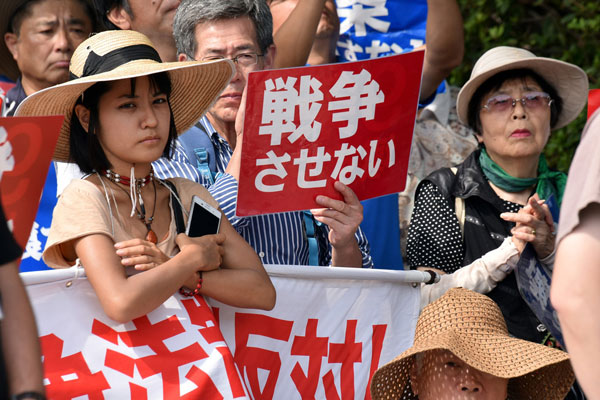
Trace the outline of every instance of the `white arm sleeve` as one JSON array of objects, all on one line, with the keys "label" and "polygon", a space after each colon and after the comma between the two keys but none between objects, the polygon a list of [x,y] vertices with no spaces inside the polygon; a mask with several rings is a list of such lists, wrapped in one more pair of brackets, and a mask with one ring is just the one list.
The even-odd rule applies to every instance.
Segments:
[{"label": "white arm sleeve", "polygon": [[487,293],[496,287],[497,283],[504,279],[514,268],[517,263],[519,258],[519,254],[510,237],[506,237],[500,247],[487,253],[472,263],[459,269],[451,274],[441,275],[440,281],[436,283],[428,285],[422,284],[421,289],[421,309],[431,302],[439,298],[449,289],[455,287],[460,287],[472,290],[481,293]]}]

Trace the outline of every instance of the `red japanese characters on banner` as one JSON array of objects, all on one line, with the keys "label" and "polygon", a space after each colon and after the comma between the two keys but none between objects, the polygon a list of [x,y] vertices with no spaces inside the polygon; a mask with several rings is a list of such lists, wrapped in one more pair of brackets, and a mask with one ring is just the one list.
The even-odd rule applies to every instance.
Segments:
[{"label": "red japanese characters on banner", "polygon": [[376,369],[411,346],[419,312],[420,290],[404,282],[402,276],[415,271],[362,270],[358,273],[352,268],[323,268],[300,266],[272,266],[266,265],[277,292],[275,309],[268,311],[235,308],[203,297],[185,298],[177,293],[152,312],[125,324],[116,323],[105,315],[92,287],[79,270],[36,271],[22,274],[36,315],[43,354],[46,394],[52,399],[88,398],[93,399],[310,399],[369,399],[369,382]]},{"label": "red japanese characters on banner", "polygon": [[[316,393],[320,386],[328,399],[340,399],[369,398],[369,393],[355,393],[355,371],[360,371],[361,375],[367,373],[370,380],[378,365],[387,325],[372,325],[373,333],[364,343],[356,339],[357,320],[347,320],[345,326],[340,326],[335,330],[344,332],[342,343],[337,343],[329,337],[317,335],[320,319],[309,319],[305,324],[305,331],[300,335],[290,335],[293,324],[301,325],[301,321],[283,320],[263,315],[244,313],[236,313],[235,318],[236,329],[235,334],[236,347],[234,358],[239,370],[247,376],[249,389],[255,399],[275,399],[276,384],[286,380],[281,377],[282,358],[299,360],[294,362],[290,377],[297,394],[304,399],[320,397]],[[262,348],[249,346],[250,336],[261,336],[291,344],[290,354],[283,354]],[[267,374],[264,384],[260,382],[259,371]],[[370,362],[371,369],[363,368],[365,361]],[[325,332],[327,323],[321,323],[321,330]],[[336,383],[336,375],[339,375],[339,384]],[[368,360],[363,360],[363,355],[368,356]],[[321,377],[322,368],[326,371]],[[307,363],[300,363],[303,358]]]},{"label": "red japanese characters on banner", "polygon": [[[418,311],[412,307],[417,297],[411,297],[412,286],[370,281],[363,279],[338,279],[326,275],[337,271],[320,272],[321,268],[311,268],[292,266],[278,267],[266,266],[278,293],[276,307],[267,313],[258,311],[233,308],[209,299],[209,304],[219,311],[219,323],[225,339],[234,355],[235,362],[252,399],[369,399],[369,382],[376,369],[399,354],[411,344]],[[339,278],[354,271],[340,271]],[[284,268],[292,270],[289,274]]]},{"label": "red japanese characters on banner", "polygon": [[314,199],[319,195],[342,199],[332,185],[337,180],[351,187],[361,200],[398,192],[404,189],[413,130],[417,110],[424,51],[414,51],[409,53],[365,61],[269,71],[252,72],[249,76],[236,215],[241,216],[306,209],[318,207]]},{"label": "red japanese characters on banner", "polygon": [[125,325],[116,324],[101,315],[93,316],[95,307],[90,307],[91,317],[67,328],[47,330],[42,325],[40,341],[42,346],[46,392],[50,399],[68,399],[86,396],[90,399],[119,398],[129,398],[138,400],[157,399],[204,399],[247,398],[246,391],[235,366],[234,358],[226,344],[209,307],[202,296],[177,301],[173,298],[169,299],[167,308],[136,319]]},{"label": "red japanese characters on banner", "polygon": [[47,117],[14,117],[0,118],[0,189],[4,211],[16,241],[24,248],[30,235],[31,228],[34,221],[42,191],[64,116],[49,116]]}]

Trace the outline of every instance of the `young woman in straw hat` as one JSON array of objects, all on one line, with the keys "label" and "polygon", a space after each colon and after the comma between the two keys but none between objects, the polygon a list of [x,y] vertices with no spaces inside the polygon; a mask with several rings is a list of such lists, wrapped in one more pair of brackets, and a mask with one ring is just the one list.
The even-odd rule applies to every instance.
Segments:
[{"label": "young woman in straw hat", "polygon": [[510,399],[517,400],[562,400],[575,379],[568,355],[563,351],[509,336],[501,311],[497,305],[488,297],[466,289],[454,288],[424,309],[418,319],[413,346],[392,361],[378,369],[373,376],[371,384],[371,395],[374,400],[386,399],[455,400],[465,399],[498,400]]},{"label": "young woman in straw hat", "polygon": [[[486,52],[476,63],[469,80],[462,88],[457,99],[457,108],[460,119],[475,130],[480,147],[454,170],[447,168],[436,171],[423,181],[417,189],[415,205],[408,236],[408,258],[412,267],[434,267],[452,273],[485,257],[493,256],[493,263],[486,263],[489,271],[501,269],[511,272],[526,242],[531,243],[541,261],[550,263],[554,253],[554,228],[550,209],[560,206],[566,175],[548,169],[542,152],[552,130],[563,127],[576,118],[584,106],[587,98],[588,82],[585,72],[577,66],[553,59],[538,57],[523,48],[497,47]],[[506,319],[509,332],[516,337],[541,343],[547,341],[549,334],[520,296],[514,274],[510,273],[488,295],[498,303]]]},{"label": "young woman in straw hat", "polygon": [[[217,203],[201,185],[179,178],[164,182],[153,177],[151,163],[160,157],[170,153],[172,139],[196,122],[231,78],[234,68],[230,61],[162,63],[151,43],[144,35],[133,31],[107,31],[91,37],[77,48],[71,60],[71,81],[36,93],[24,101],[17,110],[17,115],[39,115],[62,114],[65,118],[54,156],[57,161],[74,161],[88,177],[74,180],[62,194],[55,209],[47,245],[43,255],[46,263],[55,268],[70,267],[80,260],[106,314],[116,321],[125,322],[150,312],[178,290],[185,294],[203,294],[233,306],[272,309],[275,301],[275,291],[257,255],[223,216],[219,234],[193,238],[179,233],[178,218],[189,212],[193,194],[217,208]],[[145,271],[136,274],[130,270]]]}]

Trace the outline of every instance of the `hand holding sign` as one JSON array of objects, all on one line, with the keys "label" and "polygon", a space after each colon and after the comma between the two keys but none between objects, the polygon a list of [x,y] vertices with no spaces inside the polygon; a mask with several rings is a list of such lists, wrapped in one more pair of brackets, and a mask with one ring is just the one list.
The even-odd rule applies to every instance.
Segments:
[{"label": "hand holding sign", "polygon": [[327,225],[330,229],[328,239],[332,246],[332,265],[341,266],[351,266],[362,267],[362,256],[356,239],[355,234],[363,218],[363,208],[355,193],[349,187],[336,180],[334,187],[343,197],[343,201],[320,195],[316,199],[316,203],[328,208],[314,209],[310,210],[316,220]]},{"label": "hand holding sign", "polygon": [[236,115],[235,126],[235,130],[237,135],[235,144],[230,144],[235,149],[225,171],[239,181],[241,161],[242,141],[243,137],[246,102],[247,85],[243,92],[242,97],[238,111]]},{"label": "hand holding sign", "polygon": [[240,139],[243,134],[244,123],[246,107],[247,89],[247,84],[243,91],[242,96],[236,117],[235,124],[235,130],[237,134],[237,138]]},{"label": "hand holding sign", "polygon": [[236,154],[241,146],[239,134],[232,162],[239,156],[239,186],[235,215],[242,216],[311,209],[320,206],[314,200],[320,195],[342,199],[332,182],[339,181],[350,187],[360,200],[402,191],[404,188],[417,107],[424,51],[415,52],[359,62],[251,72],[248,76],[247,101],[239,110],[245,110],[244,127],[244,142],[241,155]]}]

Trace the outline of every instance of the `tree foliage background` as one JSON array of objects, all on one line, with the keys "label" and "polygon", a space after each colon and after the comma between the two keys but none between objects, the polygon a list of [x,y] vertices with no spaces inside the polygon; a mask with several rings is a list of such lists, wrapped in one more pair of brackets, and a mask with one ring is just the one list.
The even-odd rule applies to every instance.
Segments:
[{"label": "tree foliage background", "polygon": [[[474,64],[481,54],[492,47],[503,45],[520,47],[530,50],[538,56],[550,57],[576,64],[587,72],[590,82],[590,88],[598,88],[600,81],[600,1],[552,0],[458,0],[461,7],[465,30],[465,56],[462,65],[454,70],[449,79],[450,83],[460,87],[467,81]],[[550,167],[567,172],[582,130],[585,124],[587,110],[584,109],[579,118],[568,126],[552,133],[545,152]]]}]

